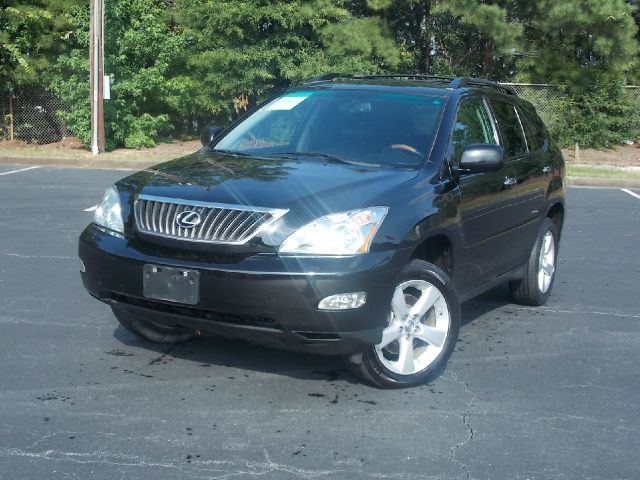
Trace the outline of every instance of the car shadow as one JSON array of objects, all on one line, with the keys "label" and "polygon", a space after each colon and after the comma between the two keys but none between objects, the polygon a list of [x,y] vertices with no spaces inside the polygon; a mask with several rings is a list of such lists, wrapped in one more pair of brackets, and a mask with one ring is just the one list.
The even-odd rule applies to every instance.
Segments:
[{"label": "car shadow", "polygon": [[[315,380],[334,381],[339,379],[356,384],[363,384],[361,380],[347,370],[344,363],[340,357],[306,353],[301,353],[275,349],[238,340],[232,340],[219,337],[202,337],[186,343],[172,345],[152,343],[138,337],[120,325],[114,331],[114,337],[124,345],[141,348],[158,353],[159,357],[151,362],[161,363],[160,357],[167,356],[191,362],[203,367],[218,366],[229,367],[249,371],[266,373],[306,380]],[[508,288],[500,286],[468,302],[462,304],[462,327],[472,322],[495,309],[508,304],[510,300]]]},{"label": "car shadow", "polygon": [[504,284],[494,288],[487,292],[462,304],[462,317],[461,326],[463,327],[490,312],[511,303],[511,297],[508,285]]},{"label": "car shadow", "polygon": [[119,325],[114,332],[114,337],[124,345],[143,348],[150,351],[155,351],[161,356],[168,356],[194,363],[202,367],[219,366],[234,368],[249,371],[279,375],[306,380],[327,380],[332,381],[340,379],[353,383],[362,384],[360,380],[347,371],[345,365],[340,357],[296,352],[275,349],[239,340],[234,340],[217,337],[203,337],[184,343],[171,345],[152,343],[138,337]]}]

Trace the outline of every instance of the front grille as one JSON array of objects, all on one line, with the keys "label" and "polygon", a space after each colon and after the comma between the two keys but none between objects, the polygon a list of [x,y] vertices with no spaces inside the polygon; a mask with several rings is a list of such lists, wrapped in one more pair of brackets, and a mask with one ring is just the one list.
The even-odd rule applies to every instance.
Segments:
[{"label": "front grille", "polygon": [[[176,239],[199,242],[231,244],[241,245],[245,243],[270,224],[285,214],[287,210],[201,202],[178,199],[140,195],[135,203],[134,209],[137,228],[141,233]],[[186,225],[184,221],[179,224],[179,219],[185,219],[192,223],[195,217],[199,222],[192,226]],[[189,215],[190,211],[198,215]]]}]

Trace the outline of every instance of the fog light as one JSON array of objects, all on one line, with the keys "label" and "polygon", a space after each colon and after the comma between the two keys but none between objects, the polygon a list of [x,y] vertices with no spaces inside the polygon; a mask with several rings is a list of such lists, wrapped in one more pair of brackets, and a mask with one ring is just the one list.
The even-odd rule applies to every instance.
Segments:
[{"label": "fog light", "polygon": [[366,303],[366,292],[355,292],[353,293],[347,293],[332,295],[327,297],[320,301],[317,309],[324,310],[338,310],[355,309],[360,307]]},{"label": "fog light", "polygon": [[84,264],[82,260],[81,259],[79,260],[80,266],[80,272],[82,273],[86,273],[86,269]]}]

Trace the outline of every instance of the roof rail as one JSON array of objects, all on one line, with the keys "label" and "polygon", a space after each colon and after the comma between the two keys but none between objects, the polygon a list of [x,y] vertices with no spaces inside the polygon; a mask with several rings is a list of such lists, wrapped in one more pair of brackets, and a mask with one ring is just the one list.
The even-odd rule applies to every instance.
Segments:
[{"label": "roof rail", "polygon": [[447,76],[434,75],[418,74],[378,74],[376,75],[362,75],[354,76],[354,78],[372,79],[381,78],[387,78],[391,79],[395,78],[414,79],[418,80],[437,81],[441,81],[448,82],[452,81],[455,77]]},{"label": "roof rail", "polygon": [[337,78],[358,79],[391,79],[395,78],[437,81],[449,82],[455,79],[454,77],[448,76],[429,75],[417,74],[360,74],[335,73],[327,73],[307,80],[303,83],[308,83],[324,81],[329,81]]},{"label": "roof rail", "polygon": [[485,88],[494,90],[511,95],[516,95],[515,91],[510,87],[493,81],[478,78],[468,77],[460,77],[417,74],[386,74],[358,75],[343,73],[329,73],[312,78],[303,83],[309,83],[334,80],[338,78],[353,79],[410,79],[437,82],[446,82],[449,89],[454,89],[468,87]]},{"label": "roof rail", "polygon": [[332,80],[336,78],[352,78],[354,75],[346,73],[328,72],[330,73],[323,74],[309,79],[304,81],[303,83],[309,83]]},{"label": "roof rail", "polygon": [[488,80],[476,78],[468,77],[458,77],[453,79],[449,85],[449,87],[455,89],[465,87],[476,87],[492,89],[504,93],[511,95],[516,95],[515,91],[511,87],[499,84],[499,83]]}]

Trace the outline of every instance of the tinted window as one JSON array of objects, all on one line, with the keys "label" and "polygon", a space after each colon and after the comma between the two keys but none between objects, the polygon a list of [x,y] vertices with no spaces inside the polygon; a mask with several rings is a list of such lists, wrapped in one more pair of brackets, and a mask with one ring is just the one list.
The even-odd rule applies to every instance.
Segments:
[{"label": "tinted window", "polygon": [[524,155],[528,153],[525,137],[518,117],[516,113],[515,107],[511,104],[497,100],[491,100],[491,105],[495,115],[501,134],[506,158],[512,158]]},{"label": "tinted window", "polygon": [[239,124],[213,148],[266,156],[291,155],[309,153],[329,155],[362,163],[381,164],[417,165],[424,160],[431,148],[440,119],[445,100],[437,96],[416,95],[392,92],[377,92],[350,90],[309,90],[288,92],[265,105]]},{"label": "tinted window", "polygon": [[530,151],[538,151],[543,149],[547,140],[547,132],[540,120],[536,120],[528,113],[524,112],[518,107],[518,111],[524,127]]},{"label": "tinted window", "polygon": [[459,108],[452,136],[452,140],[454,149],[454,165],[459,162],[463,151],[465,147],[471,144],[498,144],[490,117],[484,103],[481,99],[470,99],[463,102]]}]

